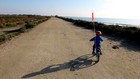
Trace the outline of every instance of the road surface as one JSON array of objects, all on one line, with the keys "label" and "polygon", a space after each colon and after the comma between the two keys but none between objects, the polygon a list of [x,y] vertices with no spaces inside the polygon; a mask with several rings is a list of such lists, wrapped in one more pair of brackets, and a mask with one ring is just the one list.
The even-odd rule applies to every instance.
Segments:
[{"label": "road surface", "polygon": [[[88,40],[93,37],[94,33],[92,31],[76,27],[72,23],[56,18],[53,17],[47,21],[37,26],[29,32],[24,33],[3,44],[0,47],[0,79],[140,79],[140,52],[139,48],[133,46],[113,39],[110,37],[105,37],[104,35],[104,41],[102,45],[102,48],[103,54],[100,61],[101,62],[95,63],[96,57],[91,57],[92,45],[93,43]],[[76,60],[81,61],[85,61],[80,63],[82,64],[76,65],[79,66],[73,69],[71,68],[71,64],[72,60],[74,61]],[[118,45],[121,47],[118,49],[112,49],[113,44],[114,45]]]}]

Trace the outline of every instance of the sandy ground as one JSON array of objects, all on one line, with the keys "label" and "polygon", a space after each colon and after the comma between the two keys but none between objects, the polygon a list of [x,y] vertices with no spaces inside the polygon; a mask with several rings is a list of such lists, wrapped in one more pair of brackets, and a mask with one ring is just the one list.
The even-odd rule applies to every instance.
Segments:
[{"label": "sandy ground", "polygon": [[[100,61],[101,62],[95,63],[96,57],[91,57],[92,45],[93,43],[88,40],[94,36],[94,34],[92,31],[83,29],[78,27],[76,27],[71,23],[62,20],[57,18],[51,18],[51,19],[39,25],[30,31],[20,35],[14,38],[10,41],[5,43],[0,46],[0,79],[140,79],[140,49],[135,46],[126,43],[109,37],[104,37],[104,41],[102,44],[102,48],[103,54]],[[79,61],[77,62],[79,63],[75,64],[76,68],[71,68],[72,63],[72,59],[74,61]],[[113,44],[114,45],[118,45],[121,47],[118,49],[112,49]]]}]

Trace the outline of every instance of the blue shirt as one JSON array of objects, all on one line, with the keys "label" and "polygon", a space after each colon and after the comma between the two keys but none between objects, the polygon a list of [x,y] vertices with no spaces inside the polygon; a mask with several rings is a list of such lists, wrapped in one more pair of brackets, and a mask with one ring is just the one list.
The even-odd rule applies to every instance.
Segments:
[{"label": "blue shirt", "polygon": [[[94,42],[96,45],[97,48],[100,48],[101,47],[101,43],[103,40],[100,36],[96,36],[91,39],[90,40],[90,41],[94,41]],[[95,42],[96,42],[97,43],[95,43]]]}]

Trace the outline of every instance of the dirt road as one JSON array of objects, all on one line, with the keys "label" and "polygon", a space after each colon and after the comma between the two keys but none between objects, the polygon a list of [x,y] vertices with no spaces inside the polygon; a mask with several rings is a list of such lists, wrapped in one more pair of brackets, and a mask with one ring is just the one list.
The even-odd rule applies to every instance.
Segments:
[{"label": "dirt road", "polygon": [[[89,42],[89,39],[94,36],[92,31],[83,29],[78,27],[76,27],[71,23],[62,20],[57,18],[51,18],[51,19],[39,25],[29,32],[27,32],[16,37],[10,41],[0,46],[0,79],[140,79],[140,52],[139,48],[127,44],[119,41],[112,40],[111,38],[105,37],[104,36],[104,41],[102,47],[103,55],[101,56],[101,60],[99,63],[95,63],[96,57],[90,57],[91,55],[90,54],[92,50],[92,44],[93,43]],[[71,60],[75,61],[75,59],[79,61],[82,61],[82,57],[84,61],[80,63],[77,68],[73,69],[71,69]],[[114,45],[118,45],[121,47],[118,49],[112,49],[113,44]]]}]

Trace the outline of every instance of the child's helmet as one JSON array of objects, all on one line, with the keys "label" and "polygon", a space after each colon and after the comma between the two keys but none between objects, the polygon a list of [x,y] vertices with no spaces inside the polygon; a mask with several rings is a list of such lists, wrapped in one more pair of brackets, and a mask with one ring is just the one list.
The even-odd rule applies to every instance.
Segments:
[{"label": "child's helmet", "polygon": [[97,35],[99,36],[103,34],[102,33],[101,31],[97,31],[96,34]]}]

